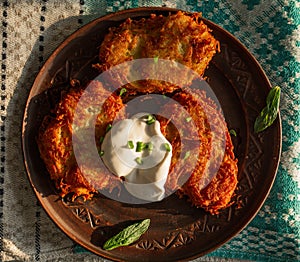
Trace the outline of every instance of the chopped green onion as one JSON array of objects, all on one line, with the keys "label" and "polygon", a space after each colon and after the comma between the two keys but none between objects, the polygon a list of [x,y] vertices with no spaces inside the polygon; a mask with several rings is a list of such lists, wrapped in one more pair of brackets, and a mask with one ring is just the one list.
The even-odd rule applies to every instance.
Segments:
[{"label": "chopped green onion", "polygon": [[236,137],[237,137],[237,134],[235,130],[234,129],[230,129],[229,132],[230,134]]},{"label": "chopped green onion", "polygon": [[150,114],[151,115],[148,115],[146,122],[149,126],[150,125],[153,124],[156,120],[154,116]]},{"label": "chopped green onion", "polygon": [[104,154],[104,151],[100,151],[99,155],[100,155],[101,158]]},{"label": "chopped green onion", "polygon": [[102,143],[104,139],[104,137],[102,135],[99,140],[100,143]]},{"label": "chopped green onion", "polygon": [[134,145],[133,140],[132,142],[131,140],[127,142],[127,144],[128,148],[133,149],[134,147]]},{"label": "chopped green onion", "polygon": [[186,120],[186,122],[190,122],[192,119],[192,117],[187,117]]},{"label": "chopped green onion", "polygon": [[169,98],[164,94],[162,95],[164,99],[165,99]]},{"label": "chopped green onion", "polygon": [[122,88],[120,91],[119,96],[121,97],[125,92],[126,94],[127,90],[126,88]]},{"label": "chopped green onion", "polygon": [[138,141],[136,147],[136,152],[140,152],[147,146],[142,142]]},{"label": "chopped green onion", "polygon": [[185,154],[185,155],[183,159],[184,160],[186,160],[190,155],[190,151],[187,151]]},{"label": "chopped green onion", "polygon": [[142,152],[142,150],[147,149],[150,151],[154,150],[153,149],[153,144],[151,142],[147,143],[146,143],[139,141],[138,140],[136,147],[136,152]]},{"label": "chopped green onion", "polygon": [[164,143],[164,146],[167,152],[170,152],[171,150],[169,143]]},{"label": "chopped green onion", "polygon": [[106,132],[108,132],[112,127],[111,123],[110,125],[109,123],[108,126],[106,128]]},{"label": "chopped green onion", "polygon": [[151,142],[150,141],[147,145],[147,149],[151,152],[153,149],[153,143]]},{"label": "chopped green onion", "polygon": [[137,164],[141,165],[143,163],[141,157],[137,157],[135,160]]},{"label": "chopped green onion", "polygon": [[152,59],[154,59],[154,63],[158,63],[159,56],[156,56]]}]

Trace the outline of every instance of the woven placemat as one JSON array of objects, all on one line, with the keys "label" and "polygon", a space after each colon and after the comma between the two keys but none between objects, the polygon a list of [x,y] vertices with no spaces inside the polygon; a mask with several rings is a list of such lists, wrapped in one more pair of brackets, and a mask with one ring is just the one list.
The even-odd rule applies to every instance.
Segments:
[{"label": "woven placemat", "polygon": [[300,52],[299,48],[300,2],[295,0],[287,1],[263,0],[241,1],[221,1],[217,3],[213,1],[158,1],[134,0],[130,1],[70,0],[65,1],[53,0],[34,1],[2,0],[1,5],[1,40],[2,44],[1,81],[0,135],[1,139],[0,158],[0,244],[2,261],[104,261],[103,259],[91,254],[74,243],[55,226],[40,206],[28,181],[23,162],[21,146],[21,125],[26,99],[34,79],[40,68],[51,53],[67,36],[91,20],[104,14],[128,8],[144,6],[165,6],[178,8],[189,11],[201,11],[205,17],[220,25],[233,34],[252,52],[261,64],[273,85],[279,85],[282,89],[281,104],[280,108],[282,120],[283,136],[282,156],[276,180],[270,195],[256,217],[240,234],[217,250],[196,261],[231,261],[235,259],[258,261],[300,261],[299,245],[300,241],[300,127],[300,68],[299,64]]}]

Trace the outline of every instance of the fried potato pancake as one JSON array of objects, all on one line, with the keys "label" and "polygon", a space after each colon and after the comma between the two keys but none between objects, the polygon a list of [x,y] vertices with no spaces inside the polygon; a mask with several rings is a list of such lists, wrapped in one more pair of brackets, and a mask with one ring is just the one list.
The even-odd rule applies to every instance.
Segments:
[{"label": "fried potato pancake", "polygon": [[[201,19],[199,13],[189,14],[179,11],[178,13],[167,16],[157,15],[153,14],[148,18],[137,20],[128,19],[118,27],[110,29],[109,33],[105,37],[100,47],[99,57],[100,63],[95,66],[103,72],[121,63],[141,58],[165,59],[176,62],[194,71],[196,76],[203,76],[204,72],[215,53],[219,50],[219,42],[214,38],[206,24]],[[172,92],[179,88],[178,82],[181,85],[189,85],[193,79],[186,75],[183,68],[179,68],[183,73],[174,74],[171,63],[165,68],[152,69],[148,64],[144,66],[139,64],[138,68],[124,67],[121,78],[138,78],[138,73],[145,77],[145,70],[148,74],[150,70],[155,70],[154,74],[156,77],[150,80],[146,78],[127,84],[127,89],[133,93],[137,92],[150,93],[156,92],[161,93]],[[115,74],[110,81],[116,81]],[[126,83],[126,79],[122,81]]]},{"label": "fried potato pancake", "polygon": [[[180,196],[187,196],[193,205],[204,209],[212,214],[217,214],[219,210],[225,208],[231,204],[231,200],[238,182],[237,177],[238,170],[237,165],[237,160],[234,155],[233,150],[233,146],[226,122],[213,100],[207,97],[205,91],[190,89],[186,89],[180,92],[171,97],[180,104],[167,104],[162,111],[172,112],[174,117],[170,119],[158,118],[161,124],[161,129],[166,138],[171,142],[173,150],[172,161],[169,175],[166,187],[170,190],[176,190]],[[190,118],[183,117],[182,107],[190,114]]]},{"label": "fried potato pancake", "polygon": [[[63,94],[62,98],[54,111],[55,117],[46,116],[39,130],[37,141],[41,157],[45,163],[47,169],[50,174],[51,179],[55,181],[56,186],[60,191],[62,198],[68,194],[72,194],[72,200],[81,195],[85,199],[90,199],[96,191],[96,189],[105,189],[112,190],[118,187],[120,182],[118,178],[108,174],[107,170],[103,170],[103,173],[97,175],[97,183],[91,184],[81,172],[77,164],[74,154],[72,142],[72,126],[75,110],[79,100],[84,93],[84,89],[72,89],[67,93]],[[89,90],[94,95],[85,101],[86,105],[79,109],[76,113],[81,115],[79,119],[83,119],[77,125],[83,128],[92,116],[88,109],[93,101],[104,101],[101,112],[97,114],[95,131],[96,137],[97,147],[100,148],[100,137],[105,135],[105,131],[108,125],[116,118],[117,114],[122,115],[123,102],[120,97],[107,91],[100,82],[96,81],[89,82]],[[77,138],[82,139],[83,145],[85,137]]]}]

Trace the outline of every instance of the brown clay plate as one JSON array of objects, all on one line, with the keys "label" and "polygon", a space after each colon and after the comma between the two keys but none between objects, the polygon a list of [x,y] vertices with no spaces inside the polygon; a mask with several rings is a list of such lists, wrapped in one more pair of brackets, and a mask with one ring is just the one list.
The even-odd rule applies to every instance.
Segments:
[{"label": "brown clay plate", "polygon": [[[93,77],[95,73],[91,68],[91,64],[97,60],[98,48],[109,27],[115,26],[128,17],[135,18],[146,17],[153,13],[166,15],[177,10],[165,8],[138,8],[111,14],[97,19],[86,25],[66,39],[50,57],[38,74],[30,93],[24,114],[22,138],[25,163],[30,181],[41,204],[54,222],[72,239],[92,252],[109,259],[121,261],[167,261],[188,260],[204,255],[219,247],[241,231],[257,213],[268,194],[275,178],[281,147],[281,126],[279,116],[271,127],[258,135],[254,134],[253,127],[255,118],[264,105],[266,96],[270,88],[270,84],[260,65],[241,43],[225,30],[209,21],[205,20],[221,44],[221,52],[215,56],[206,74],[210,85],[220,101],[228,126],[236,130],[238,136],[232,138],[239,163],[238,185],[234,204],[217,215],[213,216],[200,209],[193,208],[184,199],[180,199],[174,194],[160,202],[141,205],[131,205],[100,197],[85,203],[78,202],[71,204],[62,202],[59,197],[40,158],[35,138],[42,119],[58,101],[60,92],[67,88],[70,79],[77,78],[83,81]],[[144,218],[151,218],[151,225],[148,231],[137,243],[110,251],[106,251],[101,248],[105,240],[128,224]]]}]

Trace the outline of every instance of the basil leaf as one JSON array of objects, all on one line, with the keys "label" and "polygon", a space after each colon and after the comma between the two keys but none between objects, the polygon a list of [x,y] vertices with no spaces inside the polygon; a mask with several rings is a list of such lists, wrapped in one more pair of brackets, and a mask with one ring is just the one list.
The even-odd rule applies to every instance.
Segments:
[{"label": "basil leaf", "polygon": [[255,133],[261,132],[271,125],[275,120],[277,116],[279,108],[280,98],[280,93],[281,91],[279,86],[276,86],[271,89],[267,97],[266,102],[266,107],[263,108],[261,112],[256,119],[254,126],[254,129]]},{"label": "basil leaf", "polygon": [[149,227],[150,223],[150,219],[146,219],[142,221],[129,226],[124,229],[116,235],[111,238],[104,243],[103,249],[107,250],[111,250],[122,246],[127,246],[136,241],[141,237],[141,235],[145,233]]}]

